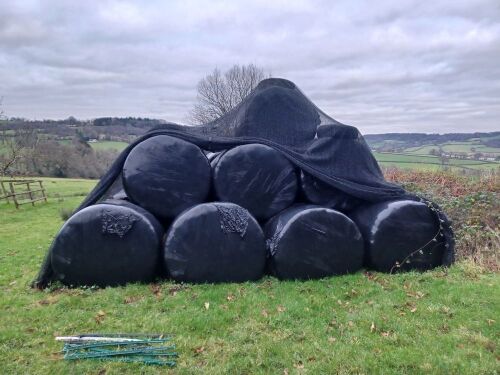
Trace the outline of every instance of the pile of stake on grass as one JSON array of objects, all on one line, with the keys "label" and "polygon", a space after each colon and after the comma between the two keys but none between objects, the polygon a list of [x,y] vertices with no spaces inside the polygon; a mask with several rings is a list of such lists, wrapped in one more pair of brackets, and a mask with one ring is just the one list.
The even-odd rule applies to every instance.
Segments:
[{"label": "pile of stake on grass", "polygon": [[107,334],[84,334],[73,336],[56,337],[56,341],[62,341],[65,343],[62,351],[65,360],[93,359],[120,362],[138,362],[151,365],[157,365],[173,367],[176,363],[175,359],[178,355],[175,351],[175,345],[164,345],[172,339],[161,335]]}]

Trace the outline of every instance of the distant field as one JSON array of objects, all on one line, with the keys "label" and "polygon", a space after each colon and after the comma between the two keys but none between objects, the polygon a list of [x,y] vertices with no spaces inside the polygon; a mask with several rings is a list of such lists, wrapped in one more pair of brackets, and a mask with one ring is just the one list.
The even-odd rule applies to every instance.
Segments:
[{"label": "distant field", "polygon": [[[97,142],[90,142],[88,143],[93,149],[98,150],[112,150],[121,151],[127,147],[128,143],[124,142],[114,141],[99,141]],[[67,144],[71,144],[71,140],[60,140],[59,143],[69,145]]]},{"label": "distant field", "polygon": [[[389,134],[388,138],[384,140],[370,141],[369,135],[367,138],[371,149],[377,150],[383,153],[389,152],[422,156],[429,156],[432,151],[448,153],[465,153],[469,156],[479,153],[487,154],[486,157],[496,157],[500,155],[500,147],[492,147],[485,144],[485,142],[491,142],[500,138],[500,136],[494,136],[479,138],[472,138],[460,141],[447,141],[432,143],[425,143],[419,146],[414,146],[415,141],[409,140],[406,142],[391,139]],[[489,165],[481,168],[490,168],[493,166]],[[451,164],[457,165],[456,162]],[[465,163],[457,163],[462,165]]]},{"label": "distant field", "polygon": [[[444,167],[438,157],[429,155],[395,153],[384,153],[374,152],[373,154],[379,163],[383,166],[392,166],[409,169],[430,170],[438,170]],[[476,160],[471,160],[449,159],[445,165],[447,167],[454,169],[459,169],[488,170],[500,168],[500,162],[491,162]]]},{"label": "distant field", "polygon": [[121,151],[127,147],[128,143],[124,142],[112,141],[101,141],[97,142],[92,142],[88,144],[94,149],[97,150],[112,150]]},{"label": "distant field", "polygon": [[[469,155],[476,153],[485,153],[495,157],[500,155],[500,148],[493,147],[489,147],[483,144],[484,139],[476,138],[472,138],[466,141],[456,142],[451,141],[439,144],[429,144],[413,147],[405,147],[404,143],[392,141],[393,140],[381,141],[371,144],[372,150],[382,146],[398,148],[398,152],[374,152],[374,155],[381,166],[421,170],[441,170],[445,167],[454,170],[495,170],[500,168],[500,162],[479,160],[449,158],[443,166],[439,157],[430,154],[432,150],[448,153],[466,153]],[[497,137],[492,137],[487,139],[489,140]]]},{"label": "distant field", "polygon": [[440,146],[436,145],[427,145],[423,146],[406,148],[404,153],[410,153],[418,155],[429,155],[431,150],[438,150]]}]

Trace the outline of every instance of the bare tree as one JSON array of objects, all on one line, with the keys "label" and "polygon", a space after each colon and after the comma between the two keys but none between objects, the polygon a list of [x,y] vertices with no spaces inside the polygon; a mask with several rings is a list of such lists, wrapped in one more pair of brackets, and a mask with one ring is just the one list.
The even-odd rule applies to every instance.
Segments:
[{"label": "bare tree", "polygon": [[[31,125],[27,124],[21,128],[16,129],[13,134],[8,134],[5,130],[0,138],[1,149],[0,156],[0,177],[9,175],[13,175],[20,170],[25,170],[21,164],[26,161],[30,154],[36,147],[38,143],[37,129]],[[4,118],[4,112],[0,107],[0,121]]]},{"label": "bare tree", "polygon": [[197,92],[198,90],[197,101],[189,116],[191,121],[196,124],[205,123],[214,120],[227,113],[244,99],[257,85],[260,81],[267,77],[263,69],[251,64],[247,65],[235,65],[227,71],[223,73],[217,68],[198,83]]}]

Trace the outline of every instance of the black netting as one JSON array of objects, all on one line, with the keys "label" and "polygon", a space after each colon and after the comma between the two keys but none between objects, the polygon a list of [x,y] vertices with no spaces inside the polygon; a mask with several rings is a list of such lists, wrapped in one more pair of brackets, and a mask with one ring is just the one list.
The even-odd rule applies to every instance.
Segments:
[{"label": "black netting", "polygon": [[[231,111],[215,121],[199,126],[185,126],[170,124],[152,130],[138,139],[122,152],[94,189],[81,204],[76,212],[110,197],[128,198],[155,212],[157,216],[170,220],[182,210],[203,200],[203,196],[210,194],[207,180],[210,176],[209,160],[198,150],[203,150],[209,157],[213,167],[224,157],[224,153],[240,145],[258,144],[267,146],[279,152],[297,170],[313,179],[315,188],[309,191],[309,201],[348,211],[356,206],[399,199],[423,201],[420,197],[408,193],[399,186],[386,181],[376,161],[364,139],[356,128],[342,124],[323,113],[291,82],[282,79],[268,79],[261,82],[253,92]],[[144,148],[152,138],[159,136],[176,139],[175,144],[189,144],[198,151],[189,155],[197,154],[198,164],[204,167],[196,168],[179,161],[185,177],[172,179],[181,187],[176,191],[181,195],[184,190],[182,184],[188,181],[187,188],[193,188],[194,199],[187,197],[186,204],[168,203],[162,201],[161,194],[155,197],[154,188],[164,192],[176,190],[149,185],[139,178],[136,191],[127,184],[127,177],[122,175],[124,164],[135,148]],[[453,233],[447,217],[434,203],[425,201],[440,226],[439,230],[444,242],[442,264],[450,264],[454,258],[454,246]],[[49,254],[34,285],[44,286],[53,276]],[[163,156],[148,165],[154,183],[158,182],[154,177],[157,168],[171,157],[173,153],[163,152]],[[227,220],[229,230],[241,231],[243,227],[232,220]],[[134,167],[139,171],[143,164],[139,161]],[[333,198],[324,192],[337,192]],[[273,243],[273,234],[267,239]],[[172,169],[180,166],[173,164]]]},{"label": "black netting", "polygon": [[219,213],[220,219],[220,227],[224,233],[235,233],[239,234],[242,238],[245,236],[248,225],[249,216],[247,211],[240,206],[234,205],[229,206],[225,204],[214,203],[215,206]]}]

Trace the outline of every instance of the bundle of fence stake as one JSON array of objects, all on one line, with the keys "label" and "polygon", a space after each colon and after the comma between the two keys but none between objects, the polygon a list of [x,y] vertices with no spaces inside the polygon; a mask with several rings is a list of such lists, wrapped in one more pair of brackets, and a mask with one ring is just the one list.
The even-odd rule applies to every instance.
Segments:
[{"label": "bundle of fence stake", "polygon": [[172,337],[159,334],[144,334],[140,335],[132,334],[82,334],[71,336],[58,336],[55,340],[64,342],[64,346],[62,351],[65,360],[94,359],[121,362],[137,362],[152,365],[160,365],[173,367],[176,363],[175,359],[178,355],[175,351],[175,345],[169,343]]}]

